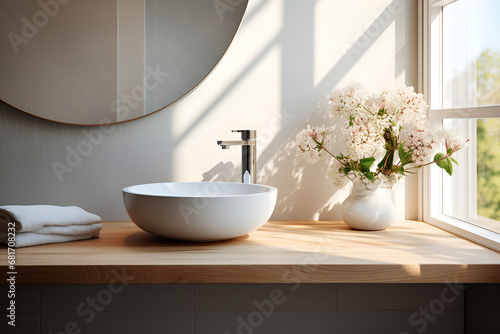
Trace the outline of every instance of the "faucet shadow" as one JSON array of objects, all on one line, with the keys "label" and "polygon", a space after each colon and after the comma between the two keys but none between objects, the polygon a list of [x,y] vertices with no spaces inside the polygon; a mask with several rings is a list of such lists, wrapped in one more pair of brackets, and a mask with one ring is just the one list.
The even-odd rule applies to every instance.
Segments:
[{"label": "faucet shadow", "polygon": [[[314,166],[308,166],[297,158],[295,151],[295,135],[306,126],[328,125],[332,127],[330,147],[334,153],[341,152],[343,145],[340,130],[344,125],[330,118],[327,112],[326,95],[350,74],[353,69],[382,35],[394,24],[402,30],[406,26],[405,18],[413,9],[414,4],[399,0],[392,0],[381,13],[373,16],[373,20],[345,51],[338,47],[343,55],[319,81],[314,77],[317,47],[315,43],[315,19],[318,1],[297,2],[293,1],[285,1],[283,7],[283,25],[278,34],[261,49],[247,66],[242,69],[231,83],[192,125],[188,132],[195,128],[238,84],[255,67],[276,48],[281,49],[281,117],[279,127],[274,126],[273,120],[257,129],[257,139],[259,146],[263,148],[258,157],[258,174],[257,183],[273,186],[281,190],[272,220],[308,220],[312,219],[335,220],[340,219],[340,204],[348,194],[348,189],[341,190],[332,185],[327,176],[331,162],[323,158]],[[405,37],[401,31],[397,30],[394,37],[397,51],[394,79],[405,72],[407,60],[402,51],[410,46],[405,45]],[[247,23],[255,18],[269,1],[264,0],[245,15]],[[303,100],[301,96],[313,97],[321,102],[311,109]],[[296,16],[299,11],[302,19],[297,23]],[[268,134],[267,139],[258,135]],[[357,80],[363,82],[361,75]],[[218,168],[220,162],[211,171]],[[287,112],[289,106],[293,111]]]}]

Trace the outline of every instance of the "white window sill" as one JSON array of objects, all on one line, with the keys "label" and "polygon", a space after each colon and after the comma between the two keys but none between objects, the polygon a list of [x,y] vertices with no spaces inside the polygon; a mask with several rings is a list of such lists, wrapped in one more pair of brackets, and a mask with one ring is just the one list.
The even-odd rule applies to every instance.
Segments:
[{"label": "white window sill", "polygon": [[425,222],[429,224],[461,237],[467,239],[476,243],[494,250],[500,253],[500,234],[494,232],[478,226],[473,225],[457,219],[444,215],[429,217]]}]

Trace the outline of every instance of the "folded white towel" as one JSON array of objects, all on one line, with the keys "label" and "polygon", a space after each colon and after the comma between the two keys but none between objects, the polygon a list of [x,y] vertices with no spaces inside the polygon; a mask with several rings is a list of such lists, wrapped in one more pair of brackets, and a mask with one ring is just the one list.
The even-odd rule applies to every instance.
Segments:
[{"label": "folded white towel", "polygon": [[102,229],[101,218],[78,207],[64,207],[43,205],[23,206],[12,205],[8,206],[0,206],[0,242],[7,245],[8,233],[7,227],[13,227],[8,223],[14,223],[16,231],[16,248],[43,244],[63,242],[86,239],[99,236],[100,230]]},{"label": "folded white towel", "polygon": [[21,232],[35,231],[45,226],[87,225],[88,224],[100,223],[101,219],[99,216],[89,213],[79,207],[73,206],[64,207],[45,205],[31,205],[27,206],[15,205],[10,205],[6,206],[0,206],[0,224],[6,224],[10,222],[15,222],[16,231]]},{"label": "folded white towel", "polygon": [[[16,235],[16,243],[15,247],[17,248],[33,246],[45,244],[55,243],[59,243],[72,241],[88,239],[99,236],[99,231],[94,235],[78,235],[74,236],[62,235],[51,235],[34,233],[30,232],[20,233]],[[4,243],[7,243],[2,240],[0,240]]]},{"label": "folded white towel", "polygon": [[[98,232],[102,229],[102,223],[94,223],[96,224],[80,225],[56,226],[46,226],[32,232],[30,233],[44,234],[64,235],[69,236],[73,236],[92,235]],[[31,232],[20,232],[16,235],[21,235],[25,233],[29,233]]]}]

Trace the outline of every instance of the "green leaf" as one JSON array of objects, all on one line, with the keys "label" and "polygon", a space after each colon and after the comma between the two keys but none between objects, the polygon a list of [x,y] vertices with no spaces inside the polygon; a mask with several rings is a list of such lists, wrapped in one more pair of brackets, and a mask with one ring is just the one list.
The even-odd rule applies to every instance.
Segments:
[{"label": "green leaf", "polygon": [[445,158],[447,156],[446,155],[442,153],[438,153],[434,156],[434,160],[439,167],[442,168],[451,176],[453,172],[453,168],[452,161],[449,157]]},{"label": "green leaf", "polygon": [[383,169],[385,162],[388,169],[392,169],[394,158],[394,153],[396,153],[392,150],[393,151],[387,151],[383,159],[379,162],[378,167],[379,169]]},{"label": "green leaf", "polygon": [[398,150],[399,157],[401,162],[401,165],[404,166],[408,164],[413,162],[411,158],[412,154],[413,154],[413,150],[408,151],[410,152],[405,152],[403,148],[404,144],[400,143]]},{"label": "green leaf", "polygon": [[457,160],[452,157],[449,158],[456,164],[459,165],[457,161]]},{"label": "green leaf", "polygon": [[384,159],[381,160],[378,165],[377,164],[378,169],[382,169],[382,168],[384,165],[385,159],[387,155],[387,152],[386,155],[385,154]]},{"label": "green leaf", "polygon": [[353,126],[355,118],[354,116],[350,116],[349,119],[349,126]]},{"label": "green leaf", "polygon": [[451,176],[452,176],[453,170],[453,165],[452,161],[449,156],[447,159],[445,159],[448,163],[448,167],[449,168],[445,169],[447,173]]},{"label": "green leaf", "polygon": [[323,148],[324,143],[325,139],[324,137],[323,140],[320,142],[318,142],[318,141],[314,139],[315,143],[317,144],[316,149],[319,151],[317,152],[321,152],[321,151]]},{"label": "green leaf", "polygon": [[394,171],[395,174],[399,174],[405,176],[405,170],[403,168],[399,168]]},{"label": "green leaf", "polygon": [[373,163],[374,163],[375,159],[374,157],[367,157],[369,158],[364,158],[360,160],[361,167],[361,171],[364,173],[368,172]]},{"label": "green leaf", "polygon": [[368,178],[366,179],[373,180],[374,180],[375,177],[373,172],[368,171],[363,174]]},{"label": "green leaf", "polygon": [[398,148],[398,152],[400,160],[403,161],[403,157],[406,156],[406,153],[403,148],[404,147],[403,143],[400,143],[399,147]]},{"label": "green leaf", "polygon": [[[435,162],[439,160],[444,159],[445,156],[447,156],[443,153],[437,153],[436,155],[435,153],[434,160]],[[437,163],[438,165],[440,164],[438,163]]]}]

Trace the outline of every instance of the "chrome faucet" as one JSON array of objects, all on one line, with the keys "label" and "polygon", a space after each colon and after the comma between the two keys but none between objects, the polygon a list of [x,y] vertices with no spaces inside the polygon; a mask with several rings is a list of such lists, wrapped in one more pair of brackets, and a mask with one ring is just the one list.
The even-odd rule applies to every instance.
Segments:
[{"label": "chrome faucet", "polygon": [[220,140],[216,143],[221,146],[222,149],[229,149],[230,146],[242,146],[242,183],[248,183],[255,184],[257,180],[256,155],[256,130],[232,130],[232,132],[237,132],[241,133],[241,140],[231,141],[224,141]]}]

